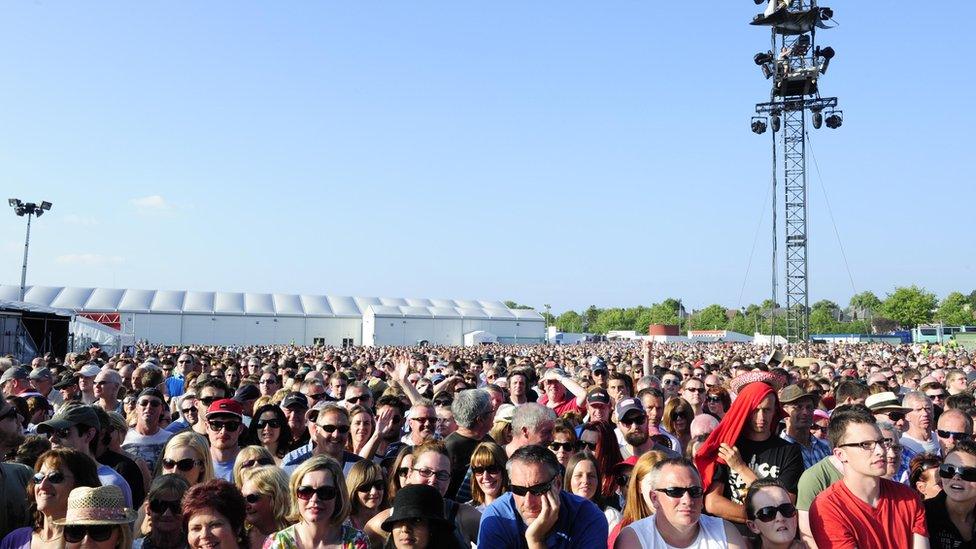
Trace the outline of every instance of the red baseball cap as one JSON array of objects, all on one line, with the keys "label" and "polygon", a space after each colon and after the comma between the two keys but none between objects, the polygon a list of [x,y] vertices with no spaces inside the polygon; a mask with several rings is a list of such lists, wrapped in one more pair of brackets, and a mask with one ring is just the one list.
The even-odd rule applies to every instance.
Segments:
[{"label": "red baseball cap", "polygon": [[226,398],[213,402],[208,409],[206,416],[207,419],[219,415],[231,415],[235,416],[239,419],[242,419],[243,415],[243,409],[241,404],[235,400],[230,398]]}]

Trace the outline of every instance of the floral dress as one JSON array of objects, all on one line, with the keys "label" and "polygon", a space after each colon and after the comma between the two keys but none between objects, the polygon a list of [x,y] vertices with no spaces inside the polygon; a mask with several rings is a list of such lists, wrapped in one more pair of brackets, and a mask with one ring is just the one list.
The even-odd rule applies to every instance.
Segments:
[{"label": "floral dress", "polygon": [[[268,538],[262,549],[298,549],[297,536],[296,530],[297,524],[271,534]],[[343,524],[341,530],[340,544],[343,549],[368,549],[369,545],[368,538],[363,532],[347,525]]]}]

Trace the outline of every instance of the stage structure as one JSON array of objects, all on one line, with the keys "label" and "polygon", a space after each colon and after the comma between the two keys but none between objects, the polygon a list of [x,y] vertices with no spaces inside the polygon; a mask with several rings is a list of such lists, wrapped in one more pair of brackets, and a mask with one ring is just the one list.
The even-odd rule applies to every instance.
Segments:
[{"label": "stage structure", "polygon": [[[766,78],[772,81],[770,100],[756,105],[756,114],[751,121],[751,130],[757,134],[765,133],[768,128],[772,129],[773,205],[772,300],[776,304],[778,283],[777,184],[781,175],[784,191],[786,318],[788,342],[806,341],[809,336],[809,328],[806,145],[808,136],[806,132],[807,112],[813,128],[839,128],[843,122],[843,112],[837,109],[838,98],[820,96],[819,79],[825,74],[835,53],[833,48],[817,46],[817,30],[831,28],[826,24],[832,21],[833,12],[830,8],[817,6],[817,0],[769,0],[765,12],[754,17],[751,25],[771,27],[771,49],[756,54],[753,59]],[[782,147],[782,159],[777,154],[778,142]],[[764,0],[754,0],[756,4],[762,4]]]}]

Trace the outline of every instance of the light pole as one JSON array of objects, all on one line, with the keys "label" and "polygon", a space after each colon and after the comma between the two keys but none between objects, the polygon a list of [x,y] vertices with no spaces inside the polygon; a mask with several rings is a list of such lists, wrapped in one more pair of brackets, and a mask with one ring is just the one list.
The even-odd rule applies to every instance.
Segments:
[{"label": "light pole", "polygon": [[40,217],[46,211],[50,210],[53,204],[51,202],[43,201],[39,205],[31,202],[25,203],[18,199],[10,198],[7,203],[13,208],[18,216],[22,217],[26,215],[28,220],[27,225],[20,291],[20,301],[24,301],[26,293],[26,279],[29,244],[31,221],[32,216]]}]

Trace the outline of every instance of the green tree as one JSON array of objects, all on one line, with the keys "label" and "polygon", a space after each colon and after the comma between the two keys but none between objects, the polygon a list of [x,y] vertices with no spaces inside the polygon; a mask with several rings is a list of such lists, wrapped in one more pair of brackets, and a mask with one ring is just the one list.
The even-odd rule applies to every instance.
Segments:
[{"label": "green tree", "polygon": [[505,306],[511,309],[533,309],[535,308],[527,305],[523,305],[511,300],[508,300],[503,302]]},{"label": "green tree", "polygon": [[851,297],[849,304],[850,308],[857,310],[869,311],[873,312],[879,310],[882,304],[881,300],[871,291],[864,291]]},{"label": "green tree", "polygon": [[590,324],[588,330],[595,333],[600,333],[604,334],[611,330],[627,330],[632,329],[632,323],[628,325],[626,312],[624,309],[616,308],[599,310],[595,323]]},{"label": "green tree", "polygon": [[946,325],[951,326],[969,325],[973,324],[974,319],[971,307],[966,296],[959,292],[952,292],[943,299],[939,306],[936,318]]},{"label": "green tree", "polygon": [[677,299],[669,298],[662,302],[653,304],[648,310],[648,324],[657,324],[676,325],[678,322],[678,311],[679,303]]},{"label": "green tree", "polygon": [[601,311],[594,305],[590,305],[583,314],[583,329],[588,332],[592,332]]},{"label": "green tree", "polygon": [[728,323],[728,318],[726,312],[726,308],[717,304],[713,304],[698,312],[691,316],[689,320],[689,325],[690,329],[701,330],[725,329]]},{"label": "green tree", "polygon": [[939,305],[935,294],[917,286],[913,285],[909,287],[899,287],[884,300],[879,311],[884,316],[897,323],[903,328],[910,328],[930,322],[933,317],[933,310]]},{"label": "green tree", "polygon": [[820,334],[837,332],[839,323],[836,319],[835,310],[828,307],[815,307],[812,310],[809,316],[809,325],[810,333]]},{"label": "green tree", "polygon": [[579,333],[583,331],[582,317],[576,311],[567,311],[556,317],[555,324],[558,330],[562,332],[573,333]]},{"label": "green tree", "polygon": [[776,304],[772,299],[767,299],[763,301],[761,305],[761,309],[765,310],[769,310],[774,308],[778,308],[780,306],[777,302]]}]

